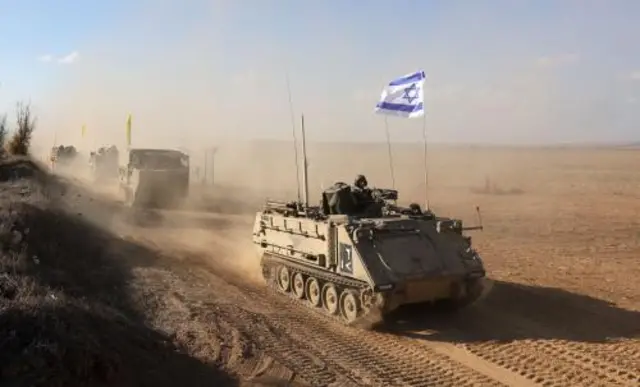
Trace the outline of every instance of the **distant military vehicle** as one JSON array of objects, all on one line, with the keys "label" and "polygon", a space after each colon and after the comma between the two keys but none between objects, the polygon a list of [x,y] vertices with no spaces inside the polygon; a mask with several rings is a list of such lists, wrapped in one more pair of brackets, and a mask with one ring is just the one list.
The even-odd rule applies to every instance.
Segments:
[{"label": "distant military vehicle", "polygon": [[50,156],[50,160],[53,168],[60,166],[69,166],[72,162],[76,160],[78,153],[77,149],[73,145],[68,146],[61,145],[52,147]]},{"label": "distant military vehicle", "polygon": [[108,147],[101,147],[96,151],[90,153],[90,158],[89,163],[93,177],[96,181],[111,180],[119,179],[119,153],[116,145]]},{"label": "distant military vehicle", "polygon": [[124,196],[125,203],[130,206],[149,208],[174,208],[179,206],[189,194],[189,156],[185,153],[177,150],[163,149],[144,149],[140,148],[128,150],[128,162],[126,166],[120,168],[120,188]]},{"label": "distant military vehicle", "polygon": [[471,244],[471,238],[463,235],[463,231],[482,227],[463,228],[462,220],[438,217],[430,211],[423,211],[416,203],[406,208],[395,204],[399,193],[395,190],[352,187],[343,183],[337,183],[322,193],[321,206],[308,206],[305,160],[305,201],[279,202],[267,201],[265,208],[256,214],[253,231],[253,242],[257,245],[264,279],[271,287],[301,301],[307,306],[336,318],[348,325],[370,324],[379,321],[402,305],[428,303],[443,301],[454,308],[466,306],[480,298],[484,291],[485,268],[482,260]]}]

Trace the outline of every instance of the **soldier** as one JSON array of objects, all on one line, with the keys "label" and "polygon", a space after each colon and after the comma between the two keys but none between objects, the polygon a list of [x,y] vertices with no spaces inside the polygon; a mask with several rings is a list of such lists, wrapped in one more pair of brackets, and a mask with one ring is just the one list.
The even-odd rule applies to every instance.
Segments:
[{"label": "soldier", "polygon": [[365,176],[360,174],[361,175],[357,175],[354,181],[354,191],[359,193],[362,195],[367,195],[370,201],[372,198],[371,191],[368,187],[368,182]]},{"label": "soldier", "polygon": [[421,215],[423,212],[419,204],[417,203],[411,203],[409,206],[411,216],[412,215]]},{"label": "soldier", "polygon": [[360,174],[358,175],[357,175],[354,181],[354,186],[361,190],[366,189],[368,185],[368,182],[365,176]]},{"label": "soldier", "polygon": [[374,200],[370,187],[369,189],[367,180],[365,176],[360,174],[356,176],[353,186],[351,190],[353,194],[356,203],[356,207],[361,211],[365,211]]}]

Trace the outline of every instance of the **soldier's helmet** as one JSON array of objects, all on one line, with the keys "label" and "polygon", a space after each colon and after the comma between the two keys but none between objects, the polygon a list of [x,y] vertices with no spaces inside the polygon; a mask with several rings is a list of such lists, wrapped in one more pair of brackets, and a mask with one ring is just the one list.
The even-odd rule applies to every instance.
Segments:
[{"label": "soldier's helmet", "polygon": [[422,214],[422,210],[419,204],[417,203],[411,203],[409,206],[410,209],[412,214],[418,215]]},{"label": "soldier's helmet", "polygon": [[360,174],[356,176],[354,183],[355,186],[359,188],[365,188],[368,184],[366,177],[363,175]]}]

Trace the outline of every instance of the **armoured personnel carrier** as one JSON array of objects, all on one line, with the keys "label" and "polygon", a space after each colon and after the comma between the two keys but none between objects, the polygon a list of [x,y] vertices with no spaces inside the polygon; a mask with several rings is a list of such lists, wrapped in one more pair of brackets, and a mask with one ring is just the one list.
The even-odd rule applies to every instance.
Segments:
[{"label": "armoured personnel carrier", "polygon": [[96,151],[90,153],[90,157],[89,164],[94,180],[98,181],[113,180],[117,180],[119,176],[119,153],[117,148],[115,145],[110,147],[101,147]]},{"label": "armoured personnel carrier", "polygon": [[50,155],[50,160],[52,168],[69,166],[75,160],[78,155],[77,149],[72,145],[66,146],[61,145],[52,147]]},{"label": "armoured personnel carrier", "polygon": [[189,178],[190,174],[189,157],[186,153],[177,150],[165,149],[145,149],[139,148],[128,150],[128,164],[119,170],[120,189],[123,194],[126,204],[130,206],[148,208],[174,208],[180,205],[189,194]]},{"label": "armoured personnel carrier", "polygon": [[253,232],[253,240],[258,249],[264,279],[273,288],[303,302],[307,306],[334,317],[348,325],[368,325],[378,322],[401,305],[427,303],[442,300],[455,308],[466,306],[478,299],[484,292],[485,269],[481,258],[472,246],[470,237],[464,235],[463,231],[482,227],[463,227],[462,220],[440,217],[413,204],[407,208],[396,205],[398,191],[386,189],[371,189],[368,202],[359,202],[351,187],[343,183],[338,183],[323,192],[320,206],[306,206],[299,201],[290,203],[267,201],[265,208],[256,214]]}]

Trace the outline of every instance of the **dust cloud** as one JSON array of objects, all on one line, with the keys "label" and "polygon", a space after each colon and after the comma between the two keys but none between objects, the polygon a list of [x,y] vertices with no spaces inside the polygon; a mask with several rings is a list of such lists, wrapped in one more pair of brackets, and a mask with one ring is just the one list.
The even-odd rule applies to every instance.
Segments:
[{"label": "dust cloud", "polygon": [[[61,77],[51,93],[56,98],[40,119],[42,130],[37,132],[34,140],[40,149],[49,150],[54,136],[58,144],[73,144],[80,150],[79,163],[73,174],[87,177],[82,165],[87,161],[89,152],[101,146],[115,144],[122,151],[125,147],[125,122],[128,112],[133,116],[132,147],[175,147],[188,152],[191,158],[193,189],[184,209],[206,213],[236,214],[244,218],[225,230],[207,224],[201,219],[161,219],[174,238],[192,245],[218,259],[223,248],[237,249],[250,239],[252,217],[266,199],[295,200],[299,193],[293,144],[289,139],[291,132],[291,113],[287,101],[280,46],[269,46],[272,50],[256,47],[241,64],[231,55],[229,37],[223,35],[219,26],[226,13],[223,2],[198,2],[189,7],[201,7],[202,18],[190,23],[189,28],[170,31],[173,18],[187,17],[177,3],[167,1],[158,3],[143,2],[122,18],[124,23],[103,36],[93,37],[93,45],[82,50],[80,61]],[[346,118],[344,111],[338,114],[324,103],[314,104],[311,98],[297,92],[295,109],[309,109],[309,196],[312,205],[318,202],[322,189],[338,181],[351,183],[357,174],[365,174],[372,186],[398,188],[401,202],[429,203],[439,213],[475,220],[474,205],[488,206],[490,210],[500,210],[499,198],[469,194],[473,188],[483,186],[488,179],[500,187],[526,193],[540,192],[541,186],[533,184],[553,168],[554,154],[528,148],[515,149],[465,146],[428,145],[428,188],[424,181],[424,165],[419,125],[411,129],[418,141],[412,143],[398,142],[398,131],[407,129],[408,123],[392,123],[393,180],[391,176],[383,126],[366,103],[360,103],[353,113],[363,119]],[[337,133],[358,127],[372,142],[331,142],[331,134],[321,137],[319,132]],[[450,127],[443,114],[451,102],[440,101],[441,112],[430,118],[429,135],[437,139]],[[497,118],[475,115],[473,120],[487,127]],[[555,210],[565,204],[559,199],[550,199]],[[118,189],[95,187],[111,195]],[[243,246],[234,256],[248,256]],[[80,127],[86,123],[86,136],[81,137]],[[575,163],[582,164],[580,156],[576,153]],[[181,223],[181,231],[169,225]],[[546,168],[531,168],[541,162]],[[467,123],[453,120],[462,128]],[[555,185],[550,183],[544,189],[554,189]],[[199,185],[205,178],[210,185]],[[387,79],[381,73],[376,79]]]},{"label": "dust cloud", "polygon": [[[260,36],[228,37],[223,28],[231,7],[223,1],[197,1],[186,7],[174,1],[144,2],[135,5],[119,24],[101,35],[93,35],[82,48],[78,62],[61,73],[49,94],[50,102],[43,110],[39,120],[41,127],[34,140],[42,150],[50,149],[52,143],[77,145],[86,159],[90,150],[115,143],[122,150],[125,146],[125,122],[128,112],[133,115],[132,146],[137,147],[167,147],[185,149],[190,154],[196,180],[203,178],[206,168],[207,178],[224,185],[255,191],[259,195],[284,199],[297,197],[295,160],[290,139],[292,121],[284,75],[287,60],[297,65],[286,52],[284,43]],[[310,198],[317,202],[321,189],[339,180],[350,182],[357,173],[364,173],[375,186],[391,186],[386,145],[362,143],[364,133],[367,140],[384,142],[383,120],[371,113],[371,102],[352,96],[345,90],[339,101],[333,101],[335,92],[298,76],[293,68],[294,120],[298,131],[301,110],[307,117],[310,165]],[[420,123],[392,122],[393,157],[402,199],[424,201],[421,146],[394,143],[409,138],[420,142]],[[452,117],[448,112],[459,112],[460,104],[445,98],[446,82],[450,74],[440,62],[426,60],[425,65],[437,75],[428,89],[427,99],[439,106],[429,118],[429,136],[436,141],[452,133],[462,139],[460,132],[451,128]],[[429,154],[430,184],[439,185],[437,169],[444,167],[448,176],[457,167],[479,169],[472,162],[474,156],[451,156],[447,147],[433,146]],[[371,85],[367,94],[374,100],[381,82],[394,68],[353,80],[353,86]],[[498,118],[478,115],[456,114],[456,125],[463,129],[470,119],[460,123],[460,116],[473,116],[473,123],[484,122],[482,127],[494,127]],[[251,50],[240,54],[233,50],[232,38],[252,46]],[[334,43],[334,53],[349,53],[348,43]],[[504,170],[510,163],[501,160],[488,168]],[[481,170],[476,184],[482,184],[485,174],[494,175],[493,171]],[[297,68],[298,72],[318,70],[316,65]],[[356,143],[343,143],[344,137],[357,136]],[[353,104],[353,112],[343,111],[346,102]],[[353,70],[343,69],[335,76],[345,76]],[[86,124],[86,136],[81,136],[81,124]],[[176,26],[189,19],[188,28]],[[201,16],[193,19],[194,12]]]}]

